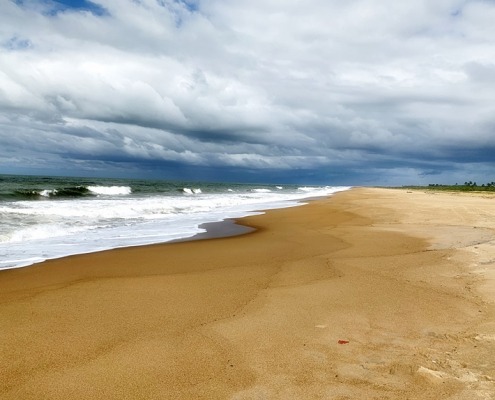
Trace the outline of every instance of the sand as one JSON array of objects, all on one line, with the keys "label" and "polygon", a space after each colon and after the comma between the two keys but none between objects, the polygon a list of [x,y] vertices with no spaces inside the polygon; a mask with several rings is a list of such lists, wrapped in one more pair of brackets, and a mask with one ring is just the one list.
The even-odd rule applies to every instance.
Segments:
[{"label": "sand", "polygon": [[495,197],[385,189],[358,188],[299,207],[277,210],[239,221],[258,230],[241,236],[124,249],[64,258],[17,270],[0,271],[0,399],[470,399],[495,399]]}]

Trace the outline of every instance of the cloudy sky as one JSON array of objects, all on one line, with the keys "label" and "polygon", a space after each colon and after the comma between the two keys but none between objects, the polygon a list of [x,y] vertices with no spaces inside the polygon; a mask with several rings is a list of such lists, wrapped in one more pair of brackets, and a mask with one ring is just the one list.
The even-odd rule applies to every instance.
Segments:
[{"label": "cloudy sky", "polygon": [[203,0],[0,0],[0,173],[26,173],[269,182],[286,182],[364,185],[388,185],[495,181],[495,0]]}]

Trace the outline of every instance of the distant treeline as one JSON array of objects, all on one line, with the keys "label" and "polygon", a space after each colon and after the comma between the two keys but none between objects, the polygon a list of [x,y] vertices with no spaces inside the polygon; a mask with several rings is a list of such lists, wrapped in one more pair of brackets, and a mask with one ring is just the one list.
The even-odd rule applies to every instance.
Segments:
[{"label": "distant treeline", "polygon": [[457,191],[491,191],[495,192],[495,182],[490,182],[479,185],[476,182],[468,181],[461,184],[450,185],[440,184],[430,184],[427,186],[403,186],[403,188],[418,189],[432,189],[436,190]]}]

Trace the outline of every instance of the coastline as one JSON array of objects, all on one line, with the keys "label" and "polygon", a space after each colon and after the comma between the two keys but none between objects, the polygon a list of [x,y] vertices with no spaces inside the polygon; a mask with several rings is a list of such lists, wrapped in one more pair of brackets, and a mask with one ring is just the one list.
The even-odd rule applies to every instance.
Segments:
[{"label": "coastline", "polygon": [[294,398],[483,399],[495,394],[495,314],[494,267],[495,261],[494,206],[489,199],[386,189],[355,188],[299,207],[270,210],[265,214],[243,218],[235,222],[256,229],[251,234],[111,250],[56,259],[24,268],[0,271],[0,368],[6,377],[0,385],[0,399],[71,398],[187,399],[194,398]]},{"label": "coastline", "polygon": [[[126,186],[115,186],[104,180],[95,185],[80,178],[76,181],[59,181],[53,178],[41,182],[20,176],[20,183],[13,179],[2,190],[2,223],[0,231],[0,269],[20,268],[49,260],[70,256],[114,249],[213,237],[228,236],[250,230],[228,221],[222,224],[215,223],[258,214],[262,210],[291,207],[318,196],[326,196],[339,191],[350,189],[346,187],[308,187],[293,185],[286,186],[215,183],[205,183],[203,189],[183,187],[184,183],[143,181],[126,181]],[[206,226],[209,230],[205,232],[201,228]],[[68,192],[76,195],[67,197]]]}]

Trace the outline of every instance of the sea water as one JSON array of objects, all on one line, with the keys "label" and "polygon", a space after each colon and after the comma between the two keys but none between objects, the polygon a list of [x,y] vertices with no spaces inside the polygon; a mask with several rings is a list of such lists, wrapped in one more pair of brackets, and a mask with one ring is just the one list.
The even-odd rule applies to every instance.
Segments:
[{"label": "sea water", "polygon": [[49,259],[122,247],[159,243],[191,237],[205,231],[203,224],[256,214],[265,210],[299,205],[303,199],[330,195],[349,187],[216,183],[110,179],[22,176],[0,175],[0,269],[22,267]]}]

